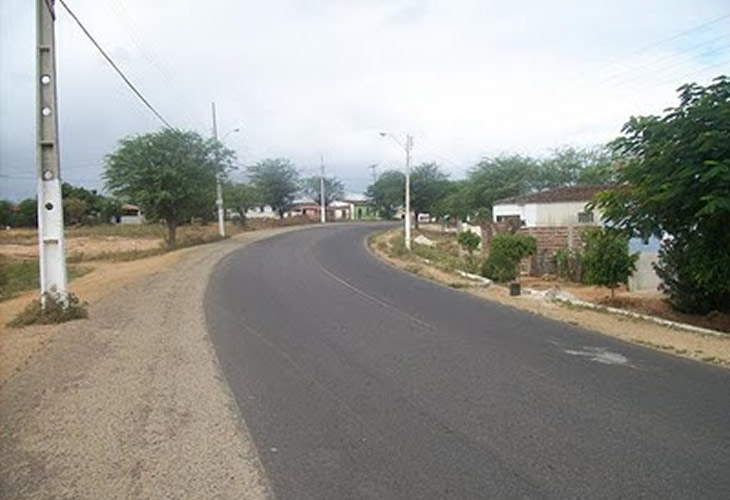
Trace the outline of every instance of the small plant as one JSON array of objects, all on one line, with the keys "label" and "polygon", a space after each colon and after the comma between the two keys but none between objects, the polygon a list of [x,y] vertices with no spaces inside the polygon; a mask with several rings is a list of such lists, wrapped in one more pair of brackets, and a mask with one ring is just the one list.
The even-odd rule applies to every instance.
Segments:
[{"label": "small plant", "polygon": [[69,292],[66,297],[66,301],[62,300],[59,294],[54,292],[45,292],[41,299],[36,299],[27,306],[26,309],[19,314],[8,323],[7,326],[18,328],[35,324],[54,324],[61,323],[77,319],[83,319],[88,318],[87,302],[82,303],[78,297],[74,294]]},{"label": "small plant", "polygon": [[503,283],[511,281],[515,279],[517,275],[517,267],[514,261],[502,252],[496,251],[491,251],[490,254],[484,262],[481,271],[482,275],[494,281]]},{"label": "small plant", "polygon": [[470,231],[465,231],[458,234],[457,240],[462,249],[467,252],[467,254],[464,265],[466,272],[474,272],[478,271],[478,264],[475,260],[473,254],[478,248],[481,242],[481,237],[475,233]]},{"label": "small plant", "polygon": [[498,234],[493,237],[490,243],[490,251],[489,256],[484,262],[482,266],[482,275],[495,281],[501,282],[505,282],[513,280],[518,277],[518,267],[521,260],[535,253],[537,249],[536,239],[531,236],[519,234]]},{"label": "small plant", "polygon": [[465,231],[458,234],[457,240],[462,249],[467,252],[471,256],[477,250],[481,242],[481,237],[475,233],[470,231]]},{"label": "small plant", "polygon": [[583,238],[585,242],[584,259],[585,279],[586,283],[605,286],[611,290],[611,299],[615,299],[615,290],[621,284],[627,284],[629,278],[636,269],[636,263],[639,257],[638,253],[630,254],[628,248],[628,237],[615,229],[605,228],[596,228],[584,233]]},{"label": "small plant", "polygon": [[555,266],[556,272],[559,278],[575,282],[583,282],[583,256],[581,251],[577,249],[561,248],[555,252],[553,259]]}]

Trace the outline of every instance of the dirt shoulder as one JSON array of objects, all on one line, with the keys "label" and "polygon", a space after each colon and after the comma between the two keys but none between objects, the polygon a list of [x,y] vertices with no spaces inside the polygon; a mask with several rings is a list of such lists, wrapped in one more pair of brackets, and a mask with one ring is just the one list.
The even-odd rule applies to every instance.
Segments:
[{"label": "dirt shoulder", "polygon": [[475,296],[527,311],[556,320],[562,321],[626,341],[660,350],[684,357],[730,368],[730,335],[723,337],[693,333],[627,317],[612,314],[605,312],[569,306],[556,302],[548,301],[536,296],[526,295],[511,297],[506,287],[495,285],[487,287],[476,286],[474,282],[433,266],[416,257],[397,257],[385,251],[389,239],[395,232],[389,231],[371,238],[368,247],[374,255],[394,266],[435,282],[456,288]]},{"label": "dirt shoulder", "polygon": [[[0,404],[0,498],[268,498],[272,496],[253,444],[226,384],[206,332],[202,299],[212,267],[226,254],[250,242],[291,229],[277,229],[244,234],[233,239],[138,261],[108,264],[74,282],[71,289],[90,303],[90,319],[52,327],[36,327],[0,332],[0,364],[3,368]],[[20,298],[3,304],[4,315]]]}]

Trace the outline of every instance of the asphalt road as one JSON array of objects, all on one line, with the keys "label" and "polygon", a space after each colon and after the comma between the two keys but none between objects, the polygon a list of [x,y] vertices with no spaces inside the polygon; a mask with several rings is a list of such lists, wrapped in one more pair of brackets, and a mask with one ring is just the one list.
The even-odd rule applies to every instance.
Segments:
[{"label": "asphalt road", "polygon": [[[215,270],[204,300],[208,326],[222,366],[278,499],[501,499],[524,498],[579,499],[730,499],[730,374],[725,371],[627,344],[588,331],[481,300],[398,271],[369,255],[363,243],[373,226],[337,225],[291,233],[261,241],[228,256]],[[641,328],[629,321],[626,328]]]}]

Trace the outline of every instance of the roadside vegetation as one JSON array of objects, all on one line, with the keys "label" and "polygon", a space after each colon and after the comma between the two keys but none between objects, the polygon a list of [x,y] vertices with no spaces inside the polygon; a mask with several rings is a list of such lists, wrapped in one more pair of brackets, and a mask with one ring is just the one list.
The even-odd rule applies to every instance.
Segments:
[{"label": "roadside vegetation", "polygon": [[[662,283],[665,316],[678,316],[726,330],[730,313],[730,134],[727,124],[730,116],[730,77],[720,76],[707,86],[687,83],[678,90],[678,104],[658,115],[632,117],[624,126],[619,137],[605,146],[587,149],[564,148],[542,158],[513,154],[485,158],[469,169],[465,180],[452,181],[440,174],[438,164],[421,164],[412,173],[412,190],[424,193],[414,207],[414,215],[424,212],[436,217],[443,226],[456,230],[463,221],[475,226],[492,224],[492,208],[496,200],[561,186],[598,185],[603,188],[585,208],[602,213],[601,228],[587,233],[578,248],[564,248],[539,257],[549,260],[558,278],[580,284],[605,286],[611,293],[608,304],[635,307],[638,300],[615,292],[624,287],[636,267],[637,257],[628,252],[628,238],[656,238],[661,244],[654,268]],[[497,234],[486,246],[480,267],[482,274],[498,282],[508,282],[520,278],[519,263],[536,250],[524,240],[518,243],[520,222],[505,235]],[[384,172],[368,189],[368,194],[382,214],[394,215],[401,206],[404,177],[399,171]],[[414,255],[430,254],[429,260],[439,262],[445,259],[415,245]]]},{"label": "roadside vegetation", "polygon": [[[487,300],[524,310],[662,351],[708,363],[730,367],[730,336],[700,334],[610,313],[605,306],[619,307],[633,312],[730,333],[730,316],[717,313],[706,315],[690,315],[673,310],[665,301],[638,293],[631,293],[621,286],[616,289],[616,298],[611,300],[606,287],[565,280],[555,276],[534,277],[522,276],[521,282],[524,289],[535,290],[536,294],[528,293],[513,298],[504,283],[493,283],[490,287],[458,273],[466,269],[466,261],[460,255],[456,234],[440,232],[437,226],[429,225],[415,231],[416,237],[425,236],[437,244],[432,246],[413,244],[412,252],[407,252],[403,245],[402,232],[397,228],[372,235],[367,242],[372,252],[392,265],[415,275]],[[549,300],[544,293],[551,290],[566,292],[582,300],[596,304],[597,309],[590,309],[559,301]]]},{"label": "roadside vegetation", "polygon": [[61,301],[56,294],[46,293],[39,299],[35,299],[19,314],[6,324],[10,327],[17,328],[39,324],[41,325],[62,323],[78,319],[84,319],[88,318],[88,304],[81,302],[79,298],[73,293],[67,293],[65,301]]}]

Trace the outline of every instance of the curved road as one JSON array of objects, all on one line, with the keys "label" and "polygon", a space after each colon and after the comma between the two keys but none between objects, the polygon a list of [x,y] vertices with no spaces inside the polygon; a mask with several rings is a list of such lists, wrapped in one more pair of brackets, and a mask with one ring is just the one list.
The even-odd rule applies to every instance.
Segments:
[{"label": "curved road", "polygon": [[[207,291],[205,306],[209,330],[223,368],[278,499],[506,499],[517,498],[586,499],[730,499],[730,373],[630,345],[591,332],[484,301],[398,271],[370,256],[363,241],[377,226],[334,225],[289,233],[259,242],[230,255],[217,266]],[[627,321],[627,328],[642,327]]]}]

